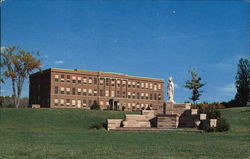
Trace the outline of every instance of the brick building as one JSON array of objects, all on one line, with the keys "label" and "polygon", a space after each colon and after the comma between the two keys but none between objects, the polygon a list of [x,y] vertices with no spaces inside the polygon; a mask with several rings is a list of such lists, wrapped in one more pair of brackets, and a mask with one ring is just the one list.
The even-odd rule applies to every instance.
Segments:
[{"label": "brick building", "polygon": [[74,70],[52,68],[30,75],[29,96],[29,100],[30,106],[34,104],[38,104],[42,107],[61,108],[84,108],[88,109],[95,103],[99,104],[102,109],[127,110],[137,110],[143,109],[164,103],[164,80],[151,78],[133,76],[116,73],[99,72],[95,71],[81,70],[76,69]]}]

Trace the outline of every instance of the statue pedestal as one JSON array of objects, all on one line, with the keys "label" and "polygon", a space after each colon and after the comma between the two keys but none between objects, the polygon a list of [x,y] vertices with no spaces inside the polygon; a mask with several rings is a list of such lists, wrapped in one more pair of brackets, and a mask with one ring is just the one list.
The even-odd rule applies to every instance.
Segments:
[{"label": "statue pedestal", "polygon": [[166,109],[165,114],[174,114],[174,102],[168,101],[167,103],[166,101],[166,106],[165,111]]}]

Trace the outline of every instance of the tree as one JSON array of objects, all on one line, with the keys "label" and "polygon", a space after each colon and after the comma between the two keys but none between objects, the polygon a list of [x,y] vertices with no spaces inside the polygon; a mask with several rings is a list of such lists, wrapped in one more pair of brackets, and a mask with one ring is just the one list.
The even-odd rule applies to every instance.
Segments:
[{"label": "tree", "polygon": [[238,66],[238,70],[237,72],[235,85],[236,85],[237,92],[235,96],[235,100],[239,106],[246,106],[248,101],[249,103],[250,101],[250,67],[250,63],[248,59],[244,59],[242,57],[239,61]]},{"label": "tree", "polygon": [[191,73],[192,78],[191,80],[187,80],[185,83],[184,87],[185,87],[191,90],[192,91],[192,95],[189,99],[193,101],[194,105],[195,103],[195,101],[200,99],[198,98],[201,96],[201,92],[203,91],[198,90],[206,84],[204,83],[200,83],[201,79],[200,77],[197,77],[197,73],[193,72],[195,71],[190,70],[187,72]]},{"label": "tree", "polygon": [[[5,47],[5,48],[1,53],[2,58],[1,65],[2,69],[3,67],[3,75],[6,79],[10,78],[11,80],[14,101],[16,108],[18,108],[20,103],[20,98],[23,85],[24,81],[33,71],[33,70],[37,69],[41,71],[41,62],[39,58],[35,57],[36,56],[39,56],[39,52],[29,52],[24,50],[19,47],[13,46],[8,46],[10,47]],[[34,56],[32,54],[36,55]]]}]

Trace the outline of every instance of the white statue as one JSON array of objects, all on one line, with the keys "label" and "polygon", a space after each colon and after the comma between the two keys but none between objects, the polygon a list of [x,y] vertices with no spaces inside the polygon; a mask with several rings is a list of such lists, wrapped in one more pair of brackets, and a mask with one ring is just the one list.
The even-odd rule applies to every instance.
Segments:
[{"label": "white statue", "polygon": [[167,94],[169,98],[169,100],[167,101],[174,103],[174,86],[173,79],[174,78],[170,77],[168,79],[168,87]]}]

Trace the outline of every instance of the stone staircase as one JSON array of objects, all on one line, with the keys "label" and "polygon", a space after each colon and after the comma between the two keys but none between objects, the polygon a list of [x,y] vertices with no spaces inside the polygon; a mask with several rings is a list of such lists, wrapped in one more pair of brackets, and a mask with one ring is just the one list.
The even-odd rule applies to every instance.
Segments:
[{"label": "stone staircase", "polygon": [[166,110],[163,110],[162,106],[153,110],[142,110],[140,115],[136,114],[126,114],[124,119],[108,119],[107,122],[108,126],[107,127],[108,130],[131,131],[156,131],[177,132],[183,131],[184,132],[192,132],[199,129],[196,128],[201,124],[205,125],[209,125],[212,127],[216,127],[216,119],[207,119],[207,114],[198,114],[198,109],[191,109],[191,105],[188,103],[182,103],[180,104],[174,104],[171,110],[169,112],[169,105],[166,106]]}]

